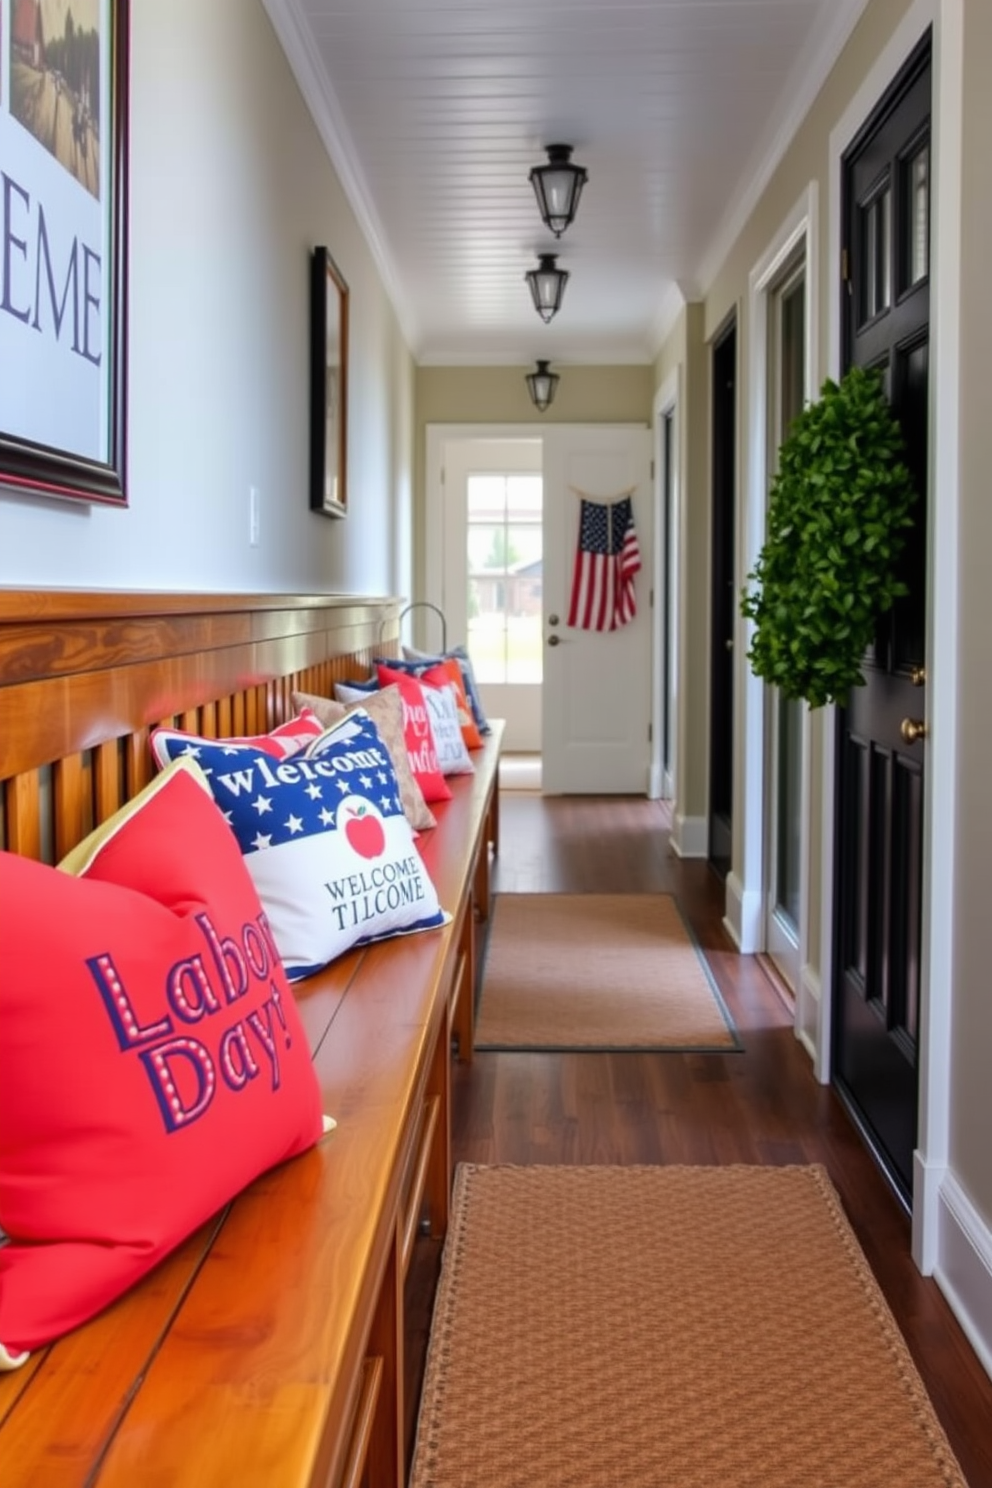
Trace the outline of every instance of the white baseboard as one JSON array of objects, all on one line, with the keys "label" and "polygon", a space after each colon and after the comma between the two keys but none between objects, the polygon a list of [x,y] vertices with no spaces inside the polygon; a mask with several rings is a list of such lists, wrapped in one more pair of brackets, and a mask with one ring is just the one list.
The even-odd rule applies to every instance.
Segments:
[{"label": "white baseboard", "polygon": [[912,1252],[914,1263],[923,1275],[931,1276],[940,1260],[940,1233],[942,1209],[941,1188],[947,1176],[946,1161],[936,1162],[928,1161],[917,1147],[913,1154]]},{"label": "white baseboard", "polygon": [[674,818],[670,840],[673,849],[679,857],[684,859],[708,857],[709,844],[708,821],[707,817],[687,817],[677,813]]},{"label": "white baseboard", "polygon": [[796,1037],[810,1056],[817,1079],[822,1083],[829,1081],[829,1071],[824,1072],[824,1061],[820,1059],[819,1043],[821,984],[818,970],[807,962],[800,970],[799,983],[797,991],[795,1029]]},{"label": "white baseboard", "polygon": [[761,894],[745,890],[740,877],[733,871],[727,875],[725,887],[725,913],[724,924],[739,951],[744,954],[754,954],[763,948]]},{"label": "white baseboard", "polygon": [[939,1260],[934,1269],[934,1276],[987,1373],[992,1377],[992,1231],[979,1214],[952,1173],[948,1172],[941,1185],[939,1201]]}]

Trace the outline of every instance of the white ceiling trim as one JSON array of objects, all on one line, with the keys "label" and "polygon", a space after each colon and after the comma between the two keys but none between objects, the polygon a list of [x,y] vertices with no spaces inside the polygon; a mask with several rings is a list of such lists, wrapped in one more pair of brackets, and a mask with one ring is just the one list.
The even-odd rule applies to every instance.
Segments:
[{"label": "white ceiling trim", "polygon": [[794,69],[797,84],[791,101],[774,125],[770,140],[766,137],[752,157],[753,165],[741,173],[746,185],[731,203],[709,248],[703,257],[700,275],[700,298],[705,298],[787,150],[822,88],[870,0],[833,0],[833,4],[820,13],[822,17],[814,28]]},{"label": "white ceiling trim", "polygon": [[415,357],[419,329],[403,298],[379,219],[364,177],[356,165],[356,152],[340,106],[323,70],[311,60],[309,32],[297,0],[261,0],[265,8],[348,200],[363,232],[406,341]]}]

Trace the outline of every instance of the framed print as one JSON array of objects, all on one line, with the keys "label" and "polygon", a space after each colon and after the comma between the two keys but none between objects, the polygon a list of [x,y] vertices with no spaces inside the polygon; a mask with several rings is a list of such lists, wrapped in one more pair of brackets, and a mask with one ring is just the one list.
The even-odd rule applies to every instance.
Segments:
[{"label": "framed print", "polygon": [[0,200],[0,367],[0,485],[86,501],[127,506],[126,467],[127,194],[129,0],[0,0],[0,156],[3,178]]},{"label": "framed print", "polygon": [[346,515],[348,508],[347,485],[348,329],[349,296],[347,284],[326,247],[316,247],[313,252],[311,267],[311,337],[310,506],[312,510],[334,517]]}]

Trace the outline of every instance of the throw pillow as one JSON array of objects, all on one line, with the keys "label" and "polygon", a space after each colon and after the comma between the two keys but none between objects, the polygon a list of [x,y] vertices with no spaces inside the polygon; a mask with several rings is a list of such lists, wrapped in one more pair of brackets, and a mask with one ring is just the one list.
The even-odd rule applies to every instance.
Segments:
[{"label": "throw pillow", "polygon": [[335,700],[347,704],[361,701],[379,690],[379,683],[377,677],[364,682],[354,680],[343,683],[335,683],[333,688]]},{"label": "throw pillow", "polygon": [[[436,746],[438,763],[442,775],[473,773],[474,768],[462,735],[454,692],[446,673],[440,669],[427,669],[434,675],[431,681],[426,674],[418,679],[425,701]],[[403,673],[393,671],[389,666],[379,665],[378,676],[382,686],[393,684],[405,677]]]},{"label": "throw pillow", "polygon": [[0,1223],[9,1238],[0,1248],[0,1343],[11,1364],[81,1324],[116,1299],[260,1173],[313,1145],[322,1134],[321,1098],[306,1039],[258,896],[235,842],[194,766],[185,761],[165,772],[56,868],[7,852],[0,853],[3,955],[0,961],[0,1024],[3,1030],[3,1075],[0,1081]]},{"label": "throw pillow", "polygon": [[451,685],[455,698],[459,724],[466,749],[471,750],[483,747],[483,740],[472,713],[458,662],[453,658],[445,658],[442,662],[428,667],[421,673],[421,681],[426,680],[442,686],[445,680]]},{"label": "throw pillow", "polygon": [[426,653],[407,646],[402,647],[405,660],[415,663],[436,662],[450,657],[457,661],[461,670],[466,691],[475,720],[481,734],[485,735],[491,732],[491,728],[487,720],[472,662],[466,647],[462,645],[456,645],[441,653]]},{"label": "throw pillow", "polygon": [[[437,757],[437,746],[423,689],[415,677],[402,674],[396,682],[403,704],[403,726],[410,768],[427,804],[451,799],[451,792],[446,782]],[[369,691],[338,683],[334,685],[335,699],[343,703],[362,703],[368,699]],[[376,677],[372,683],[372,691],[379,690],[379,681]]]},{"label": "throw pillow", "polygon": [[436,821],[410,768],[403,728],[403,703],[398,688],[391,686],[365,696],[362,702],[348,704],[306,693],[292,693],[293,707],[308,708],[319,718],[325,729],[337,723],[356,707],[363,707],[375,724],[386,747],[396,774],[405,816],[415,832],[433,827]]},{"label": "throw pillow", "polygon": [[354,946],[396,934],[424,930],[444,924],[446,920],[402,809],[396,775],[381,737],[367,712],[356,710],[293,758],[277,762],[260,749],[220,744],[202,746],[197,759],[236,838],[260,898],[290,982],[311,975]]},{"label": "throw pillow", "polygon": [[291,719],[264,735],[235,737],[221,740],[212,740],[192,733],[163,726],[151,731],[150,745],[157,767],[163,768],[181,755],[187,755],[195,759],[200,745],[206,743],[222,743],[254,746],[277,758],[287,758],[304,748],[324,731],[324,726],[312,710],[304,709]]}]

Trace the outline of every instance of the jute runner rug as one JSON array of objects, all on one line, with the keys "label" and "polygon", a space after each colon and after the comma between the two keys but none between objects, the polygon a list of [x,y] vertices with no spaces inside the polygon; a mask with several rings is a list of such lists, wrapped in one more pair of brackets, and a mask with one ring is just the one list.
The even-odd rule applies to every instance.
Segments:
[{"label": "jute runner rug", "polygon": [[664,894],[540,894],[497,894],[485,962],[475,1044],[480,1049],[601,1050],[611,1049],[732,1050],[740,1046],[730,1016],[672,897]]},{"label": "jute runner rug", "polygon": [[822,1167],[462,1167],[458,1171],[428,1353],[411,1488],[935,1488],[964,1488],[964,1479],[890,1311]]}]

